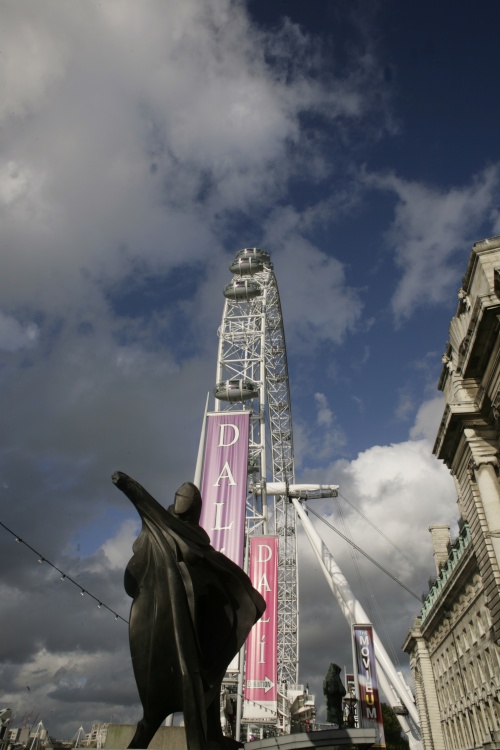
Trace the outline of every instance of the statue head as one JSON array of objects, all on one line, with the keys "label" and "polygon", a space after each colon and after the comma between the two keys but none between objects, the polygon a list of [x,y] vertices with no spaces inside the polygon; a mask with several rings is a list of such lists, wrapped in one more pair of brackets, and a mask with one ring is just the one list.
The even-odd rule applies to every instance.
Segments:
[{"label": "statue head", "polygon": [[180,486],[175,495],[174,506],[174,513],[184,521],[189,523],[198,524],[201,513],[202,503],[201,495],[196,485],[190,482],[186,482]]},{"label": "statue head", "polygon": [[340,674],[341,670],[341,669],[337,664],[332,662],[333,663],[330,663],[326,678],[331,678],[336,674]]}]

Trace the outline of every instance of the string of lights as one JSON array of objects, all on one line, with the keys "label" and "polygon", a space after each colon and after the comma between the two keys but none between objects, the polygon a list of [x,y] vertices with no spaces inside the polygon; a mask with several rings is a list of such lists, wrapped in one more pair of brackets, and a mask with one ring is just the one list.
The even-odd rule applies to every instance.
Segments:
[{"label": "string of lights", "polygon": [[[269,713],[273,716],[276,716],[277,712],[260,703],[248,698],[247,698],[236,690],[230,693],[230,697],[235,697],[239,696],[241,698],[247,703],[251,704],[260,708],[264,710],[265,713]],[[248,723],[258,723],[258,719],[256,722],[252,721]]]},{"label": "string of lights", "polygon": [[[28,549],[37,556],[37,560],[39,564],[46,564],[59,573],[61,581],[68,581],[80,590],[82,596],[88,596],[96,602],[99,609],[104,608],[114,615],[115,620],[121,620],[127,624],[129,621],[117,613],[105,603],[85,588],[79,583],[44,556],[27,542],[18,535],[2,522],[0,520],[0,526],[8,532],[14,539],[16,543],[24,545]],[[276,714],[272,710],[262,704],[247,698],[244,698],[247,702],[262,709],[267,713]]]},{"label": "string of lights", "polygon": [[46,564],[58,572],[62,581],[67,581],[79,589],[81,596],[88,596],[96,602],[99,609],[106,609],[114,616],[115,620],[121,620],[128,625],[128,620],[123,617],[101,600],[85,588],[79,583],[40,553],[3,523],[0,520],[0,526],[6,530],[10,534],[14,537],[16,543],[22,544],[37,556],[39,564]]}]

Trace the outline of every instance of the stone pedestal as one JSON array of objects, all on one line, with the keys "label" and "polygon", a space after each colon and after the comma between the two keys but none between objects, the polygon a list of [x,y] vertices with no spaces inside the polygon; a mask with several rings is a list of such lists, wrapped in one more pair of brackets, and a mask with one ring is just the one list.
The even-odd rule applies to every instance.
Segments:
[{"label": "stone pedestal", "polygon": [[[185,735],[185,731],[183,727],[169,726],[161,726],[156,733],[149,745],[150,750],[187,750]],[[105,750],[125,750],[132,739],[136,729],[136,725],[123,725],[109,724],[106,740],[103,746]]]}]

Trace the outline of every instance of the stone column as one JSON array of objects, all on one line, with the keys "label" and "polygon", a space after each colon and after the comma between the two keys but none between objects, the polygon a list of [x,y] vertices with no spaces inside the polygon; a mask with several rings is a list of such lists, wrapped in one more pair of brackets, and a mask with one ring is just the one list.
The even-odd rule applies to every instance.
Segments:
[{"label": "stone column", "polygon": [[479,549],[476,550],[479,565],[492,618],[495,640],[500,640],[500,483],[497,475],[498,459],[498,454],[496,437],[493,431],[465,428],[464,433],[472,455],[472,471],[479,494],[482,507],[485,548],[484,560],[489,559],[489,569],[484,567],[486,563],[480,559],[483,555]]},{"label": "stone column", "polygon": [[472,453],[474,477],[481,497],[486,523],[488,527],[487,536],[491,541],[495,554],[497,566],[497,572],[500,573],[500,485],[496,470],[499,465],[496,446],[492,441],[481,436],[474,429],[465,429],[464,433]]},{"label": "stone column", "polygon": [[432,665],[426,641],[421,632],[420,628],[421,622],[419,618],[415,618],[413,627],[403,647],[406,652],[410,654],[410,661],[415,683],[416,700],[420,721],[424,750],[446,750],[444,736],[441,721],[438,698]]}]

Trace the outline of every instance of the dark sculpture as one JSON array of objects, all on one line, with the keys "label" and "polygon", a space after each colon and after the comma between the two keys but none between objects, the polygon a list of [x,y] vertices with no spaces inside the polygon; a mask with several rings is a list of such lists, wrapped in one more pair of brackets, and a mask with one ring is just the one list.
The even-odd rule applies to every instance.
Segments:
[{"label": "dark sculpture", "polygon": [[343,699],[346,694],[346,690],[340,677],[341,668],[338,665],[331,663],[323,683],[323,690],[325,697],[327,708],[327,721],[336,724],[341,728],[343,727],[343,714],[342,703]]},{"label": "dark sculpture", "polygon": [[142,531],[133,546],[134,554],[125,571],[125,589],[133,599],[130,616],[129,634],[133,669],[144,712],[129,748],[146,748],[166,716],[175,712],[183,711],[188,750],[201,750],[236,747],[241,745],[223,735],[220,722],[219,699],[221,683],[228,665],[243,644],[253,625],[265,610],[264,600],[252,586],[250,580],[239,567],[212,547],[208,535],[200,526],[201,496],[195,485],[186,483],[176,492],[174,505],[165,510],[137,481],[117,471],[112,478],[114,483],[133,503],[142,519]]}]

